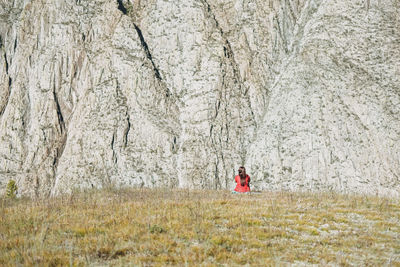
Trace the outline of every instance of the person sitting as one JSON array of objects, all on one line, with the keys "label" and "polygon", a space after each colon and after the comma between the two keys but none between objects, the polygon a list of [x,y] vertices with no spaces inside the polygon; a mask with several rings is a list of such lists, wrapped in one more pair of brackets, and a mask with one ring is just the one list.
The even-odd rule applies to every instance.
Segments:
[{"label": "person sitting", "polygon": [[245,167],[241,166],[238,171],[240,175],[236,175],[235,178],[236,186],[234,190],[234,193],[238,192],[241,193],[250,192],[250,176],[246,174],[246,172]]}]

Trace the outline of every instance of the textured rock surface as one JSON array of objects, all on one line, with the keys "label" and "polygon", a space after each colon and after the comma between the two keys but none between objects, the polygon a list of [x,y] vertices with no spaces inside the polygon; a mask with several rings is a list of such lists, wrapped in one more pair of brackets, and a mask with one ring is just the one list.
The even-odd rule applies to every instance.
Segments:
[{"label": "textured rock surface", "polygon": [[16,0],[0,2],[0,190],[4,189],[9,179],[16,179],[22,194],[44,195],[70,191],[75,187],[86,188],[110,186],[147,186],[231,188],[233,174],[239,165],[245,164],[254,182],[254,189],[329,190],[392,194],[398,195],[400,187],[400,36],[400,3],[394,0],[338,1],[303,0],[270,1],[252,0],[196,0],[176,1],[154,0],[84,1]]},{"label": "textured rock surface", "polygon": [[317,7],[302,31],[302,37],[297,43],[291,56],[286,60],[284,70],[276,80],[271,91],[271,97],[264,118],[258,131],[256,141],[252,144],[247,161],[257,180],[256,184],[263,188],[307,189],[324,188],[348,192],[390,193],[398,195],[400,178],[400,75],[400,13],[398,1],[368,1],[364,3],[355,1],[326,1]]}]

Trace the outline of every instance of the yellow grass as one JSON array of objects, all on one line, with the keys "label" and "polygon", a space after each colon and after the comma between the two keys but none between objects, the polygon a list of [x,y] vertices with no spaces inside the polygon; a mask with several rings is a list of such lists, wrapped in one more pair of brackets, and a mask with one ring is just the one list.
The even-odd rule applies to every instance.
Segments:
[{"label": "yellow grass", "polygon": [[297,265],[348,266],[353,265],[400,266],[400,201],[396,199],[343,195],[331,193],[311,193],[265,192],[260,194],[234,195],[226,191],[152,190],[148,189],[110,190],[74,194],[46,200],[2,199],[0,210],[0,266],[26,265],[47,266],[84,266],[88,265],[139,266],[163,266],[168,265],[191,266],[234,266],[247,264],[256,266]]}]

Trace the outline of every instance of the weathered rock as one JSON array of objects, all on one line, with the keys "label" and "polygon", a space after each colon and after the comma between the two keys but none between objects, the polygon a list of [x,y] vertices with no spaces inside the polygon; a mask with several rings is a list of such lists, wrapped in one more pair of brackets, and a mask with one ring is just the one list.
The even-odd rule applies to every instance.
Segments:
[{"label": "weathered rock", "polygon": [[400,25],[398,1],[344,1],[292,0],[286,1],[236,0],[139,1],[126,0],[26,1],[0,2],[0,190],[11,179],[16,179],[22,194],[43,195],[69,192],[75,188],[121,186],[231,188],[236,167],[245,163],[252,178],[254,189],[328,190],[399,194],[400,184],[400,81]]},{"label": "weathered rock", "polygon": [[277,77],[272,89],[270,101],[262,123],[257,132],[257,137],[250,150],[247,162],[254,175],[254,182],[260,188],[299,189],[313,190],[318,189],[351,192],[363,192],[399,195],[400,161],[400,79],[400,26],[398,2],[390,1],[373,2],[349,1],[326,1],[321,3],[305,26],[301,39],[295,43],[292,55],[285,62],[284,71]]}]

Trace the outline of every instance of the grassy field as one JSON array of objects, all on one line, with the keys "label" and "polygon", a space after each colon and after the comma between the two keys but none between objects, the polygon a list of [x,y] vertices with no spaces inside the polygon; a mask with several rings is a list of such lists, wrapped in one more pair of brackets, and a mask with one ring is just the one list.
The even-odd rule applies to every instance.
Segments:
[{"label": "grassy field", "polygon": [[0,266],[26,265],[49,266],[68,265],[89,266],[163,266],[168,265],[191,266],[236,266],[240,265],[263,266],[309,265],[332,266],[370,265],[375,266],[400,266],[400,200],[374,197],[341,195],[333,193],[312,193],[264,192],[259,194],[235,195],[225,191],[145,190],[141,189],[93,191],[44,200],[19,199],[13,200],[2,199],[0,210]]}]

